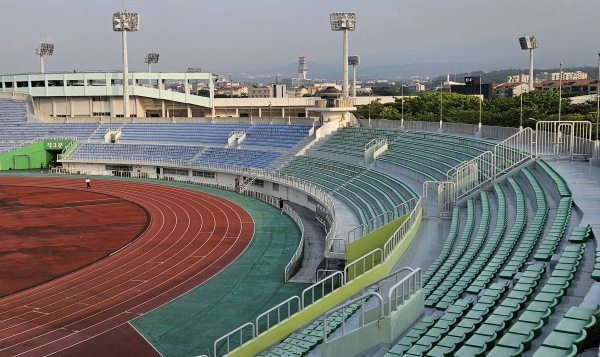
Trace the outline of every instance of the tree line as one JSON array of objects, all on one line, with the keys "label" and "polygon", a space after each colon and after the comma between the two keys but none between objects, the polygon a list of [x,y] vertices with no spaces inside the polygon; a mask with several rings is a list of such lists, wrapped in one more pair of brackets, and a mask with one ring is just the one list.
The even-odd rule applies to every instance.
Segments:
[{"label": "tree line", "polygon": [[[559,100],[560,102],[560,121],[580,121],[585,120],[595,123],[597,114],[597,104],[595,99],[579,104],[573,104],[569,98],[564,97],[560,100],[558,91],[546,90],[535,90],[519,96],[507,98],[499,97],[481,101],[481,120],[483,125],[510,127],[519,127],[521,119],[521,98],[522,100],[522,115],[524,127],[535,127],[535,122],[541,120],[559,120]],[[445,122],[475,124],[479,123],[480,111],[480,99],[477,97],[448,92],[425,92],[415,96],[405,97],[402,106],[402,98],[396,98],[394,102],[382,104],[379,100],[374,100],[368,105],[357,108],[356,117],[393,120],[401,120],[403,111],[404,120],[423,121],[440,121],[440,106],[442,120]],[[596,130],[595,125],[592,130]]]}]

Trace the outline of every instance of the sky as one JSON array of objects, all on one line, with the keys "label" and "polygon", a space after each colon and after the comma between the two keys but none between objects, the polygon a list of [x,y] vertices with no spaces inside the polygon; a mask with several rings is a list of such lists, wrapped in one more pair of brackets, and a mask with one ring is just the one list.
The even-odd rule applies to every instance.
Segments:
[{"label": "sky", "polygon": [[56,44],[53,56],[44,58],[46,71],[118,70],[122,68],[120,33],[112,32],[112,13],[119,11],[138,12],[140,16],[140,31],[127,33],[130,71],[143,71],[147,68],[143,60],[147,52],[160,52],[160,63],[153,65],[153,71],[184,71],[189,67],[198,67],[212,73],[266,71],[298,62],[298,56],[306,56],[308,60],[326,65],[342,64],[342,33],[330,31],[329,12],[356,12],[356,30],[350,33],[350,53],[361,55],[361,66],[377,66],[416,62],[448,62],[465,63],[522,59],[524,68],[528,65],[528,55],[519,48],[518,37],[526,34],[538,36],[540,47],[536,52],[536,62],[547,63],[564,62],[565,66],[596,65],[600,48],[600,0],[285,0],[22,0],[1,0],[2,28],[0,32],[0,74],[39,72],[39,59],[34,50],[43,41]]}]

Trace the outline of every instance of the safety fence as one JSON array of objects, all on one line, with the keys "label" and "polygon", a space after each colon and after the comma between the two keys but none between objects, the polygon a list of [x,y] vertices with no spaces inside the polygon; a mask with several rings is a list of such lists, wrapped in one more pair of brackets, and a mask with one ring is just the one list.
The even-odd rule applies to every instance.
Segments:
[{"label": "safety fence", "polygon": [[[300,313],[305,309],[330,294],[338,288],[344,286],[349,282],[371,271],[376,267],[386,262],[391,258],[396,248],[408,237],[408,233],[412,230],[419,219],[421,215],[421,200],[420,198],[412,212],[406,220],[385,243],[383,250],[378,248],[358,259],[353,263],[349,264],[343,272],[336,271],[308,287],[303,291],[300,297],[301,305],[301,309],[296,313]],[[249,322],[224,335],[215,341],[214,350],[214,357],[220,356],[219,352],[219,348],[226,348],[226,354],[231,352],[229,341],[233,338],[240,337],[242,329],[249,325],[253,326],[255,331],[261,331],[261,333],[268,331],[258,327],[256,322]],[[269,320],[268,326],[274,326],[285,321],[288,309],[293,301],[298,301],[294,298],[290,298],[264,313],[260,315],[263,322],[267,313],[274,314],[272,322]],[[408,291],[409,288],[405,286],[403,291]],[[279,313],[282,308],[285,313]],[[420,277],[418,286],[421,286]],[[416,286],[413,282],[412,287]],[[403,283],[407,280],[403,279]]]},{"label": "safety fence", "polygon": [[418,201],[416,198],[412,198],[396,206],[391,210],[386,211],[373,218],[368,222],[353,228],[347,233],[347,243],[350,243],[363,236],[372,232],[377,229],[382,227],[391,222],[407,214],[413,210]]},{"label": "safety fence", "polygon": [[[376,320],[380,320],[391,315],[409,299],[415,295],[422,287],[422,270],[419,268],[414,269],[406,267],[397,270],[386,276],[375,281],[364,287],[361,295],[329,310],[322,315],[323,321],[327,321],[331,315],[341,311],[341,337],[352,331],[361,328],[369,321],[365,318],[366,308],[366,302],[373,297],[377,298],[376,305],[377,311]],[[350,332],[345,324],[347,324],[346,308],[360,301],[360,315],[358,323]],[[394,284],[387,290],[387,299],[384,299],[384,295],[381,291],[383,282]],[[328,342],[327,324],[323,323],[323,338],[324,344]],[[368,291],[374,288],[378,291]]]},{"label": "safety fence", "polygon": [[[445,196],[449,201],[450,205],[444,204],[444,213],[448,213],[451,208],[452,204],[471,194],[485,185],[492,182],[516,167],[522,164],[533,157],[534,134],[531,128],[525,128],[508,138],[494,146],[492,151],[487,151],[468,161],[459,164],[447,172],[447,181],[452,183],[453,196]],[[428,195],[425,191],[423,195]]]},{"label": "safety fence", "polygon": [[536,123],[535,154],[537,158],[570,159],[586,159],[594,156],[591,137],[592,131],[592,123],[585,121],[540,121]]}]

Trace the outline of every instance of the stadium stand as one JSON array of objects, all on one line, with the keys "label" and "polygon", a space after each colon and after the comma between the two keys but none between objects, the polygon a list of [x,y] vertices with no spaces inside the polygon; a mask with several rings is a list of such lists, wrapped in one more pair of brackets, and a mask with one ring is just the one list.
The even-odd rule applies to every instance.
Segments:
[{"label": "stadium stand", "polygon": [[[503,178],[482,187],[457,203],[452,209],[447,235],[438,255],[423,275],[420,286],[425,296],[422,316],[384,351],[387,356],[465,356],[575,355],[580,352],[588,330],[595,322],[592,309],[572,306],[563,299],[575,282],[581,279],[600,281],[600,249],[594,245],[592,226],[580,224],[571,189],[564,178],[545,160],[535,160],[514,169]],[[271,170],[283,163],[278,174],[317,185],[349,207],[356,214],[365,234],[406,213],[402,208],[402,203],[420,198],[403,180],[408,177],[420,181],[446,181],[452,168],[493,150],[497,142],[461,135],[424,131],[345,126],[315,145],[305,155],[293,156],[307,139],[311,124],[144,123],[27,123],[24,106],[11,100],[0,103],[0,150],[9,151],[26,142],[43,138],[78,138],[81,143],[68,155],[68,160],[108,162],[170,161],[190,165],[240,166]],[[262,352],[261,356],[310,356],[323,341],[323,317],[311,322]],[[355,318],[360,304],[355,303],[326,320],[326,335],[331,337],[344,322]],[[365,145],[374,139],[387,139],[388,149],[371,164],[365,164]],[[228,147],[228,139],[235,130],[245,134],[236,147]],[[107,143],[104,136],[110,131],[122,133],[114,143]],[[594,257],[593,263],[585,259],[586,251]],[[510,164],[512,158],[507,154],[502,160]]]}]

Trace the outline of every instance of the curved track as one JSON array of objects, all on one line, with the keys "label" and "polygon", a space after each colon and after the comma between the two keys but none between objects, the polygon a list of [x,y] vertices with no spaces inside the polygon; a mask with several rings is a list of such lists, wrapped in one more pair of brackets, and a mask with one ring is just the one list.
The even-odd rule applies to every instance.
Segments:
[{"label": "curved track", "polygon": [[[173,299],[205,281],[225,267],[241,254],[252,238],[254,226],[251,216],[243,209],[234,203],[203,192],[165,185],[127,181],[94,179],[92,185],[92,190],[121,197],[145,207],[150,214],[151,220],[147,229],[138,239],[115,254],[69,275],[0,300],[0,355],[24,355],[35,356],[53,354],[93,338]],[[79,190],[85,189],[83,179],[43,177],[39,178],[7,177],[0,179],[0,184],[67,188]]]}]

